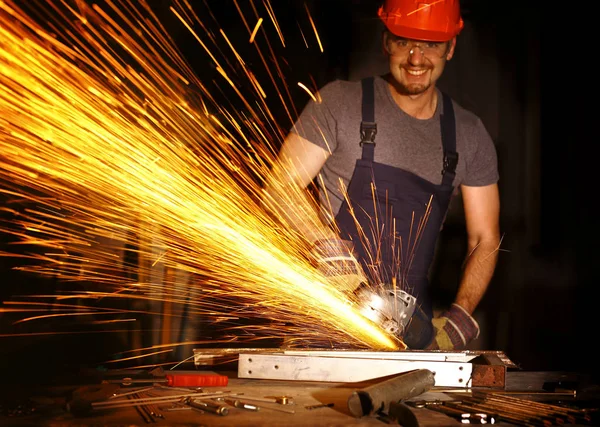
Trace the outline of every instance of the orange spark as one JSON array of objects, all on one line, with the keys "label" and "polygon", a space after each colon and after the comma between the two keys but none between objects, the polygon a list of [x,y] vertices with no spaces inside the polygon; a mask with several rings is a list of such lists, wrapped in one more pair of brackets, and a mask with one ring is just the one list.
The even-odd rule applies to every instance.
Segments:
[{"label": "orange spark", "polygon": [[258,30],[263,21],[263,18],[259,18],[259,19],[252,32],[249,41],[249,43],[253,43],[257,32],[258,32]]},{"label": "orange spark", "polygon": [[309,20],[313,29],[317,42],[319,46],[320,51],[322,52],[324,51],[323,48],[318,32],[311,15],[307,5],[305,3],[305,6]]},{"label": "orange spark", "polygon": [[[89,281],[95,288],[55,297],[87,300],[149,302],[188,306],[189,315],[215,319],[258,318],[312,325],[312,332],[326,333],[337,341],[372,348],[398,349],[399,343],[358,313],[350,298],[333,288],[309,262],[310,244],[293,232],[269,200],[263,200],[261,180],[274,166],[273,141],[284,132],[274,123],[268,123],[269,109],[260,96],[254,103],[244,97],[239,81],[253,74],[238,75],[235,69],[221,66],[229,61],[217,59],[218,49],[209,49],[188,21],[196,14],[171,10],[203,49],[245,109],[228,110],[191,71],[144,1],[140,11],[132,1],[106,7],[81,5],[81,12],[60,22],[68,43],[61,42],[11,2],[0,2],[0,153],[0,193],[20,195],[30,208],[18,214],[12,227],[1,226],[2,230],[41,250],[29,271],[67,281]],[[317,210],[300,202],[305,195],[287,193],[284,198],[311,227],[326,235]],[[183,276],[193,279],[181,294]],[[78,25],[78,16],[86,16],[86,25]],[[264,332],[262,325],[246,328]],[[110,17],[116,13],[124,27]]]},{"label": "orange spark", "polygon": [[298,81],[298,86],[302,88],[302,89],[306,91],[313,100],[313,101],[317,102],[317,98],[315,96],[303,83],[299,82]]}]

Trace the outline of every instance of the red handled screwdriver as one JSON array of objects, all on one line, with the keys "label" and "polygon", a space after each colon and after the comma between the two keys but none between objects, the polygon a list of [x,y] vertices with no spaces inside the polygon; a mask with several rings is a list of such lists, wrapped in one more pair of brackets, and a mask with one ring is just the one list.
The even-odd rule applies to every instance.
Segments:
[{"label": "red handled screwdriver", "polygon": [[176,374],[167,374],[163,377],[151,378],[143,378],[137,379],[128,377],[116,380],[106,380],[107,383],[118,383],[126,386],[134,384],[145,383],[157,383],[172,387],[199,387],[222,386],[228,386],[228,377],[225,375],[210,373],[188,373],[182,374],[178,373]]}]

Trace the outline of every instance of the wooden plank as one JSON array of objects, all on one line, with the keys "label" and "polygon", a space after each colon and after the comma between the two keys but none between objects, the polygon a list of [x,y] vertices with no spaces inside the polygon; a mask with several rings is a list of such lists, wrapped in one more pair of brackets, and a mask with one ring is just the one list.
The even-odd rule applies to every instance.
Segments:
[{"label": "wooden plank", "polygon": [[330,355],[326,357],[298,355],[274,354],[250,354],[239,354],[238,367],[238,378],[265,379],[272,379],[298,381],[347,382],[360,382],[418,369],[428,369],[435,373],[435,385],[446,387],[471,387],[472,367],[471,363],[440,361],[406,360],[388,358],[375,360],[366,358],[337,357]]}]

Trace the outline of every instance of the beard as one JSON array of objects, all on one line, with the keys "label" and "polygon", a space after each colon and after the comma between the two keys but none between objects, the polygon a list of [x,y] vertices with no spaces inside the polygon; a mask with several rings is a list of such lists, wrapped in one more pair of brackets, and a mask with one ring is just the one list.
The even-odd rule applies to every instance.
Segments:
[{"label": "beard", "polygon": [[429,78],[427,81],[413,82],[407,81],[407,77],[404,75],[405,71],[399,66],[395,69],[391,69],[389,73],[386,74],[386,79],[395,89],[400,95],[411,95],[411,96],[423,94],[430,89],[432,85],[432,82]]},{"label": "beard", "polygon": [[384,77],[391,86],[393,86],[395,91],[401,95],[409,95],[413,96],[422,94],[428,91],[433,85],[432,81],[430,80],[422,82],[415,82],[411,83],[407,82],[395,73],[390,72],[384,75]]},{"label": "beard", "polygon": [[430,88],[431,84],[430,82],[424,83],[408,83],[397,81],[395,86],[398,92],[403,95],[417,95],[421,94],[425,92]]}]

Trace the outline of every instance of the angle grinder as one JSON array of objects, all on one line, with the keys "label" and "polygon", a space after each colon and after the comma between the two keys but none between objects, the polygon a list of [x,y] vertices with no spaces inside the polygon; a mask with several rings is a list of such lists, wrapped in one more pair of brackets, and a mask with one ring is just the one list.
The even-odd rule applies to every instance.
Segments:
[{"label": "angle grinder", "polygon": [[409,348],[422,349],[433,339],[433,326],[430,319],[417,304],[416,298],[404,290],[394,289],[389,286],[382,285],[375,287],[362,283],[354,292],[358,305],[359,311],[362,315],[376,324],[390,334],[404,342]]}]

